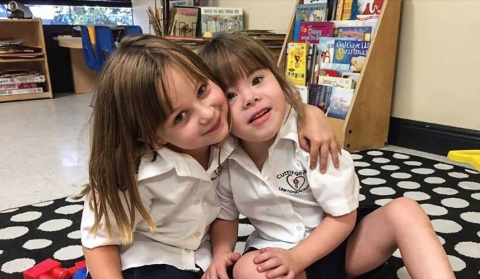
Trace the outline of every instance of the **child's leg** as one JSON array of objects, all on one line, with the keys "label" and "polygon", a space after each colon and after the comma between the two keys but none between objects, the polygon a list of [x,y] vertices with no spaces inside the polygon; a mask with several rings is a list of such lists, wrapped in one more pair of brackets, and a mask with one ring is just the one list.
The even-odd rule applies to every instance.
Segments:
[{"label": "child's leg", "polygon": [[[257,265],[253,261],[254,258],[260,254],[260,251],[256,250],[247,253],[240,258],[235,264],[233,270],[233,279],[266,279],[266,272],[259,273],[257,269]],[[306,279],[305,271],[301,273],[301,274],[293,279]]]},{"label": "child's leg", "polygon": [[398,247],[408,271],[413,278],[455,278],[446,254],[435,233],[428,217],[416,201],[406,198],[399,198],[392,201],[363,218],[349,238],[347,246],[346,267],[347,274],[352,277],[361,275],[377,267],[387,260]]}]

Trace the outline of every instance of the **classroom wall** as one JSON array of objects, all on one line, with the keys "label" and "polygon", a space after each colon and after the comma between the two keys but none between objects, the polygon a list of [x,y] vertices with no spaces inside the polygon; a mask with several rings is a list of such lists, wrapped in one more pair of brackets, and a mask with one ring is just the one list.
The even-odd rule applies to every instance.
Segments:
[{"label": "classroom wall", "polygon": [[[480,45],[480,15],[480,0],[404,0],[402,14],[397,62],[396,82],[394,88],[392,111],[393,117],[476,130],[480,130],[480,70],[480,52],[476,50]],[[243,7],[245,15],[245,27],[252,29],[267,29],[282,33],[287,31],[296,0],[201,0],[201,4],[206,6]],[[144,0],[132,0],[136,3],[149,3]]]},{"label": "classroom wall", "polygon": [[395,89],[394,94],[392,116],[407,119],[476,130],[480,130],[480,54],[478,50],[480,46],[480,14],[480,1],[476,0],[404,0],[402,14],[401,29],[399,43]]}]

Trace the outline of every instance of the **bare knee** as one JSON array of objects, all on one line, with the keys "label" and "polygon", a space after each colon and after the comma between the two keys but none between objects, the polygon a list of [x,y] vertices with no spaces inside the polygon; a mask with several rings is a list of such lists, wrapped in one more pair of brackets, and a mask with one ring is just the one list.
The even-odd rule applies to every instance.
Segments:
[{"label": "bare knee", "polygon": [[404,197],[400,197],[388,203],[385,207],[386,213],[390,222],[393,226],[418,225],[424,225],[428,224],[430,227],[430,221],[428,217],[419,204],[414,200],[410,198]]},{"label": "bare knee", "polygon": [[236,279],[265,279],[265,273],[259,273],[257,270],[257,266],[258,265],[254,264],[253,260],[259,253],[258,251],[254,251],[249,253],[248,253],[241,257],[235,264],[233,271],[233,277]]}]

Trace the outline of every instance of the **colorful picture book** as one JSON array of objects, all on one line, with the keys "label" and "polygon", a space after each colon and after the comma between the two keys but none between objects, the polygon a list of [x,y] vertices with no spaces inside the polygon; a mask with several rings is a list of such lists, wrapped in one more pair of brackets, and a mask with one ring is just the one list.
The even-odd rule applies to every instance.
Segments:
[{"label": "colorful picture book", "polygon": [[307,60],[309,49],[309,44],[301,42],[294,42],[288,44],[288,50],[286,71],[285,74],[287,79],[291,84],[295,85],[299,85],[303,86],[306,85],[307,77]]},{"label": "colorful picture book", "polygon": [[319,43],[319,37],[333,37],[333,28],[334,24],[331,22],[314,22],[306,21],[304,22],[299,22],[298,32],[298,36],[294,36],[296,41],[313,43],[315,44]]},{"label": "colorful picture book", "polygon": [[357,19],[376,18],[378,18],[381,12],[383,5],[384,0],[356,0],[357,3],[356,8]]},{"label": "colorful picture book", "polygon": [[327,19],[327,3],[319,3],[315,4],[298,4],[296,8],[296,15],[295,20],[296,22],[307,21],[326,21]]},{"label": "colorful picture book", "polygon": [[203,37],[211,37],[217,33],[224,32],[232,33],[243,30],[243,9],[241,8],[210,7],[200,7],[201,11],[201,32]]},{"label": "colorful picture book", "polygon": [[319,69],[324,70],[332,70],[342,72],[350,72],[350,64],[344,63],[335,63],[334,59],[335,53],[335,43],[337,40],[348,41],[346,40],[355,41],[355,38],[342,38],[342,39],[330,37],[321,37],[318,45],[319,61],[320,65]]},{"label": "colorful picture book", "polygon": [[309,104],[315,106],[319,108],[325,113],[330,104],[330,101],[332,93],[333,88],[334,87],[321,85],[313,84],[310,86],[309,97]]},{"label": "colorful picture book", "polygon": [[344,88],[349,89],[353,89],[354,87],[354,83],[352,79],[335,77],[325,76],[320,76],[319,75],[317,84],[322,85]]},{"label": "colorful picture book", "polygon": [[183,7],[177,6],[172,9],[175,11],[173,24],[173,28],[171,31],[171,36],[184,37],[195,37],[198,35],[199,15],[200,9],[196,7]]},{"label": "colorful picture book", "polygon": [[356,38],[356,40],[361,41],[370,41],[372,36],[372,27],[370,26],[359,26],[357,27],[341,27],[337,28],[336,33],[336,37],[349,38]]},{"label": "colorful picture book", "polygon": [[330,87],[332,88],[331,92],[331,96],[326,112],[326,116],[343,120],[346,118],[354,93],[354,89],[347,89],[335,87]]},{"label": "colorful picture book", "polygon": [[345,40],[351,38],[340,39],[336,38],[334,44],[334,48],[333,63],[336,64],[347,65],[352,72],[361,72],[366,61],[366,58],[370,43],[369,41],[357,41]]}]

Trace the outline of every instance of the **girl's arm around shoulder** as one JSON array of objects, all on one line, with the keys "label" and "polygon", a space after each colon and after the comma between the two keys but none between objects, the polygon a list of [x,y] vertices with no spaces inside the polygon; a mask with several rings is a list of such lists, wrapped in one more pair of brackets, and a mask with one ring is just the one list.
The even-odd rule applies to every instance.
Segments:
[{"label": "girl's arm around shoulder", "polygon": [[[307,170],[307,179],[316,200],[325,212],[333,216],[341,216],[349,213],[355,210],[358,206],[359,200],[359,183],[358,178],[355,172],[354,163],[350,153],[342,149],[339,158],[340,165],[338,169],[327,166],[327,170],[323,175],[318,169],[312,170]],[[332,164],[330,160],[328,164]]]},{"label": "girl's arm around shoulder", "polygon": [[89,249],[83,246],[83,252],[85,257],[86,263],[88,270],[91,275],[92,279],[123,279],[121,264],[118,248],[118,246],[114,245],[108,246],[103,246],[92,249]]}]

